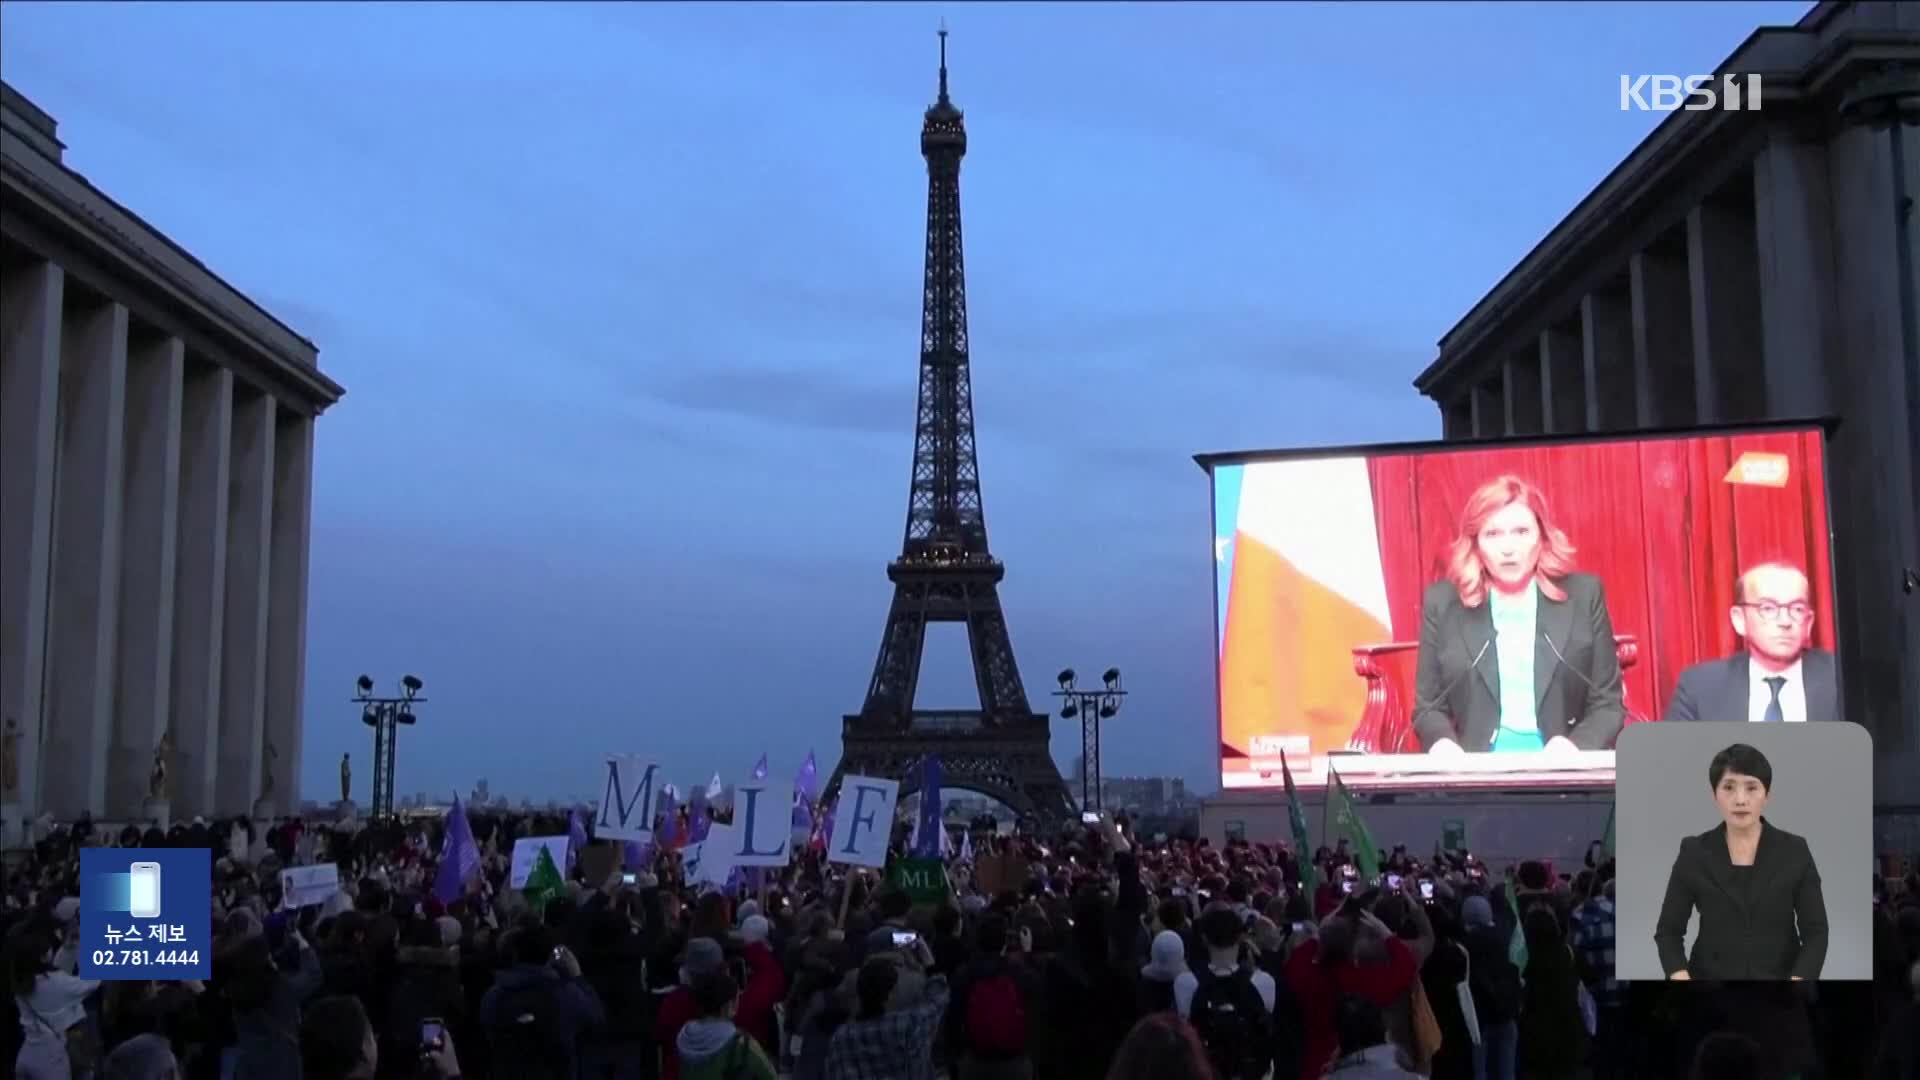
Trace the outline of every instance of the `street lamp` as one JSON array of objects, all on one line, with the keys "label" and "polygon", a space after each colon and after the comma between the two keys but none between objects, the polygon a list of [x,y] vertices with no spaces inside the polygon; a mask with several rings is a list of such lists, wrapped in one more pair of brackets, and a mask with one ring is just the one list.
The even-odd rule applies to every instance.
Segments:
[{"label": "street lamp", "polygon": [[424,683],[411,673],[401,679],[401,694],[397,697],[375,696],[373,679],[364,674],[358,677],[352,702],[362,704],[362,722],[374,728],[373,777],[371,814],[375,819],[391,815],[394,807],[394,768],[398,726],[416,724],[413,706],[428,700],[420,696]]},{"label": "street lamp", "polygon": [[1058,674],[1059,689],[1052,694],[1063,702],[1058,715],[1065,720],[1079,718],[1081,722],[1083,758],[1081,807],[1083,812],[1097,812],[1102,809],[1100,751],[1100,724],[1117,714],[1126,695],[1121,686],[1121,674],[1118,668],[1109,668],[1102,675],[1102,689],[1076,688],[1076,672],[1069,667]]}]

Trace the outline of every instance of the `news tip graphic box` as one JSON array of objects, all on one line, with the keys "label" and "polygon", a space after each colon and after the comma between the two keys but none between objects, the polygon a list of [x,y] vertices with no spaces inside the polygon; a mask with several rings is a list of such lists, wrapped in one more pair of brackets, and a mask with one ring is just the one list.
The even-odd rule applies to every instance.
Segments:
[{"label": "news tip graphic box", "polygon": [[81,850],[79,976],[95,980],[206,980],[211,978],[211,851],[204,849],[87,848]]}]

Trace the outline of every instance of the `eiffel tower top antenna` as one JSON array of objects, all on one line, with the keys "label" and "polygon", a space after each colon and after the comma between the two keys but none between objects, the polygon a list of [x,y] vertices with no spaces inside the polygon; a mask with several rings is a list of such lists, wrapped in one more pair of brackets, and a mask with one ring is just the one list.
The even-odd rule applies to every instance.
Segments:
[{"label": "eiffel tower top antenna", "polygon": [[938,35],[940,43],[939,87],[938,100],[941,104],[949,103],[947,60],[946,52],[948,32],[943,16],[939,23]]}]

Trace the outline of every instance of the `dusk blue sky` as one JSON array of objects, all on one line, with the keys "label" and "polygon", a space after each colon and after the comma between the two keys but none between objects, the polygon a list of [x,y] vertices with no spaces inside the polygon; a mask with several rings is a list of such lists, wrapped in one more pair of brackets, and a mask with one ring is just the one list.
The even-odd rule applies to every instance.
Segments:
[{"label": "dusk blue sky", "polygon": [[[1757,25],[1794,22],[1807,4],[1029,5],[89,4],[0,4],[0,72],[59,121],[69,163],[320,346],[322,368],[349,391],[318,425],[303,789],[331,799],[340,753],[353,751],[361,800],[371,775],[368,732],[347,700],[355,675],[421,675],[431,701],[402,742],[397,787],[443,796],[484,776],[512,795],[586,796],[605,751],[656,753],[679,778],[744,774],[763,750],[787,774],[812,747],[833,767],[841,715],[861,705],[891,593],[883,568],[901,545],[913,424],[926,192],[917,131],[935,87],[937,20],[950,24],[952,89],[971,136],[962,185],[980,463],[992,547],[1008,566],[1003,599],[1026,686],[1043,709],[1057,668],[1123,668],[1132,697],[1104,740],[1108,775],[1174,774],[1215,787],[1209,493],[1195,451],[1438,438],[1438,411],[1410,388],[1441,336],[1654,127],[1659,115],[1618,110],[1619,74],[1711,72]],[[930,636],[922,706],[964,705],[973,694],[962,629]],[[1078,754],[1078,727],[1059,721],[1054,746],[1063,773]]]}]

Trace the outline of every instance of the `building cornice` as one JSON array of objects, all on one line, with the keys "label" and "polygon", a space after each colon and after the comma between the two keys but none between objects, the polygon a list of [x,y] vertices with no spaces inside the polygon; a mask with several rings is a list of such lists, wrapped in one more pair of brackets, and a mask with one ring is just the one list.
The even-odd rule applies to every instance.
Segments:
[{"label": "building cornice", "polygon": [[[0,184],[4,184],[7,216],[33,217],[50,231],[92,254],[97,262],[146,286],[211,333],[224,349],[270,369],[273,382],[296,393],[305,400],[288,404],[316,413],[339,399],[345,389],[318,370],[318,348],[233,287],[178,245],[47,152],[43,140],[29,138],[32,116],[16,118],[9,109],[8,123],[0,127]],[[10,105],[19,95],[7,94]]]},{"label": "building cornice", "polygon": [[1833,0],[1817,6],[1795,26],[1758,28],[1714,73],[1761,74],[1766,111],[1673,111],[1438,342],[1438,357],[1414,379],[1414,388],[1431,397],[1479,366],[1489,345],[1499,343],[1518,322],[1536,323],[1552,314],[1537,310],[1574,272],[1590,269],[1595,250],[1606,248],[1622,230],[1635,228],[1648,209],[1700,167],[1704,158],[1756,137],[1770,127],[1800,119],[1833,100],[1850,72],[1883,60],[1920,58],[1920,42],[1912,31],[1888,24],[1901,19],[1897,11],[1864,19],[1855,3]]}]

